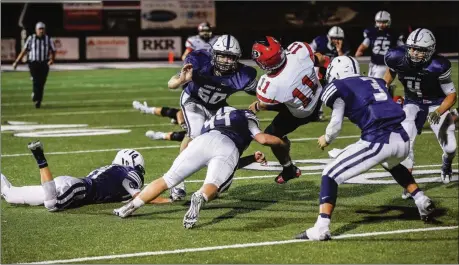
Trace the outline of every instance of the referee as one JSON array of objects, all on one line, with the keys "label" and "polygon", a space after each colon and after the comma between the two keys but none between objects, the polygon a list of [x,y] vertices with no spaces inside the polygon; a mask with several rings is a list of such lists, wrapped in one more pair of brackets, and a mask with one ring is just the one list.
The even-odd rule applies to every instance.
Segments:
[{"label": "referee", "polygon": [[49,36],[45,34],[45,24],[41,22],[37,22],[35,29],[35,34],[29,36],[26,41],[23,49],[13,64],[13,68],[16,69],[18,63],[27,52],[28,54],[28,64],[33,83],[32,101],[34,102],[36,108],[40,108],[43,98],[44,88],[49,70],[49,65],[53,64],[56,50],[54,44]]}]

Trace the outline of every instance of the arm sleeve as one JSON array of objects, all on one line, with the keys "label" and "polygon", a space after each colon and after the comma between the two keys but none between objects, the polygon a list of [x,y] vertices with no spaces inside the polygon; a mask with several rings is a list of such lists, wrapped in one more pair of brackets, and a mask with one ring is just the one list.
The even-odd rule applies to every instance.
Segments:
[{"label": "arm sleeve", "polygon": [[248,126],[249,130],[251,133],[253,137],[258,134],[262,132],[261,131],[260,128],[259,128],[257,123],[254,121],[249,119],[248,122]]},{"label": "arm sleeve", "polygon": [[369,47],[371,42],[369,38],[365,38],[362,43],[364,45],[368,47]]},{"label": "arm sleeve", "polygon": [[344,115],[345,105],[344,101],[340,98],[337,98],[333,104],[333,109],[330,122],[329,123],[326,129],[325,138],[327,142],[327,143],[331,143],[339,134],[341,130]]},{"label": "arm sleeve", "polygon": [[445,95],[448,95],[456,92],[455,86],[451,78],[451,73],[452,71],[450,66],[449,69],[439,76],[438,79],[440,83],[440,85]]},{"label": "arm sleeve", "polygon": [[253,79],[244,89],[245,92],[249,94],[254,96],[256,95],[256,91],[257,83],[258,83],[256,79]]},{"label": "arm sleeve", "polygon": [[403,46],[404,44],[404,40],[403,42],[404,38],[404,35],[400,35],[398,39],[397,40],[397,46]]}]

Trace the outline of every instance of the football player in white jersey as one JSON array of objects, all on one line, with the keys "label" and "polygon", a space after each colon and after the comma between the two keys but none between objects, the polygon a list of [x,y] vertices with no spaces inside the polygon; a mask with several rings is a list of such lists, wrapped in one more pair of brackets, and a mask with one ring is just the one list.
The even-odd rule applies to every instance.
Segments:
[{"label": "football player in white jersey", "polygon": [[[280,112],[265,130],[266,133],[282,138],[288,142],[287,134],[293,131],[300,126],[310,122],[318,120],[320,105],[320,95],[322,88],[315,71],[314,66],[323,66],[329,58],[319,53],[314,53],[310,46],[306,43],[302,42],[294,42],[288,46],[287,50],[284,50],[279,42],[271,36],[267,36],[262,40],[256,41],[252,48],[252,58],[257,64],[262,69],[266,72],[258,81],[257,90],[257,95],[258,101],[251,104],[250,109],[255,112],[262,110],[274,110]],[[293,165],[289,153],[289,147],[272,147],[271,149],[276,157],[283,166],[283,171],[274,179],[277,183],[282,184],[293,178],[298,178],[301,174],[300,169]]]},{"label": "football player in white jersey", "polygon": [[185,45],[186,50],[184,52],[182,56],[182,60],[185,60],[186,56],[191,52],[195,50],[205,50],[209,52],[210,52],[212,48],[212,44],[216,41],[216,36],[212,37],[212,29],[209,23],[208,22],[204,22],[198,25],[198,35],[191,36],[186,40]]}]

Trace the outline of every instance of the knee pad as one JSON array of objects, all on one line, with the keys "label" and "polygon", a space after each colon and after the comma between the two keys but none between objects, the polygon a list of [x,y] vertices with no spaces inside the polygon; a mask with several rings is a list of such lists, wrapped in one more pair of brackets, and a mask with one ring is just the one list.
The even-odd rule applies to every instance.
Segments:
[{"label": "knee pad", "polygon": [[161,112],[161,116],[166,117],[168,117],[172,119],[176,119],[176,116],[179,110],[174,108],[164,107],[162,107]]}]

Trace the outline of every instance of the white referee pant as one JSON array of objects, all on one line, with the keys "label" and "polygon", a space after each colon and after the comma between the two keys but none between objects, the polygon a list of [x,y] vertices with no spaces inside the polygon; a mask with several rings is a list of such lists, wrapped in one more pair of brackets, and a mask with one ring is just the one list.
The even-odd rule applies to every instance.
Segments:
[{"label": "white referee pant", "polygon": [[227,189],[232,181],[232,175],[237,166],[239,158],[239,152],[233,141],[228,137],[215,130],[213,130],[194,139],[185,150],[180,153],[167,173],[163,177],[169,189],[173,187],[199,170],[207,165],[208,167],[204,184],[213,184],[218,187],[219,192]]},{"label": "white referee pant", "polygon": [[362,139],[355,143],[346,147],[342,153],[338,155],[336,159],[331,163],[327,165],[323,172],[323,174],[335,180],[337,184],[341,184],[351,178],[367,171],[377,165],[382,164],[385,168],[390,169],[397,165],[406,158],[409,152],[409,141],[404,141],[402,137],[399,133],[391,133],[388,144],[380,143],[374,143],[363,140]]}]

